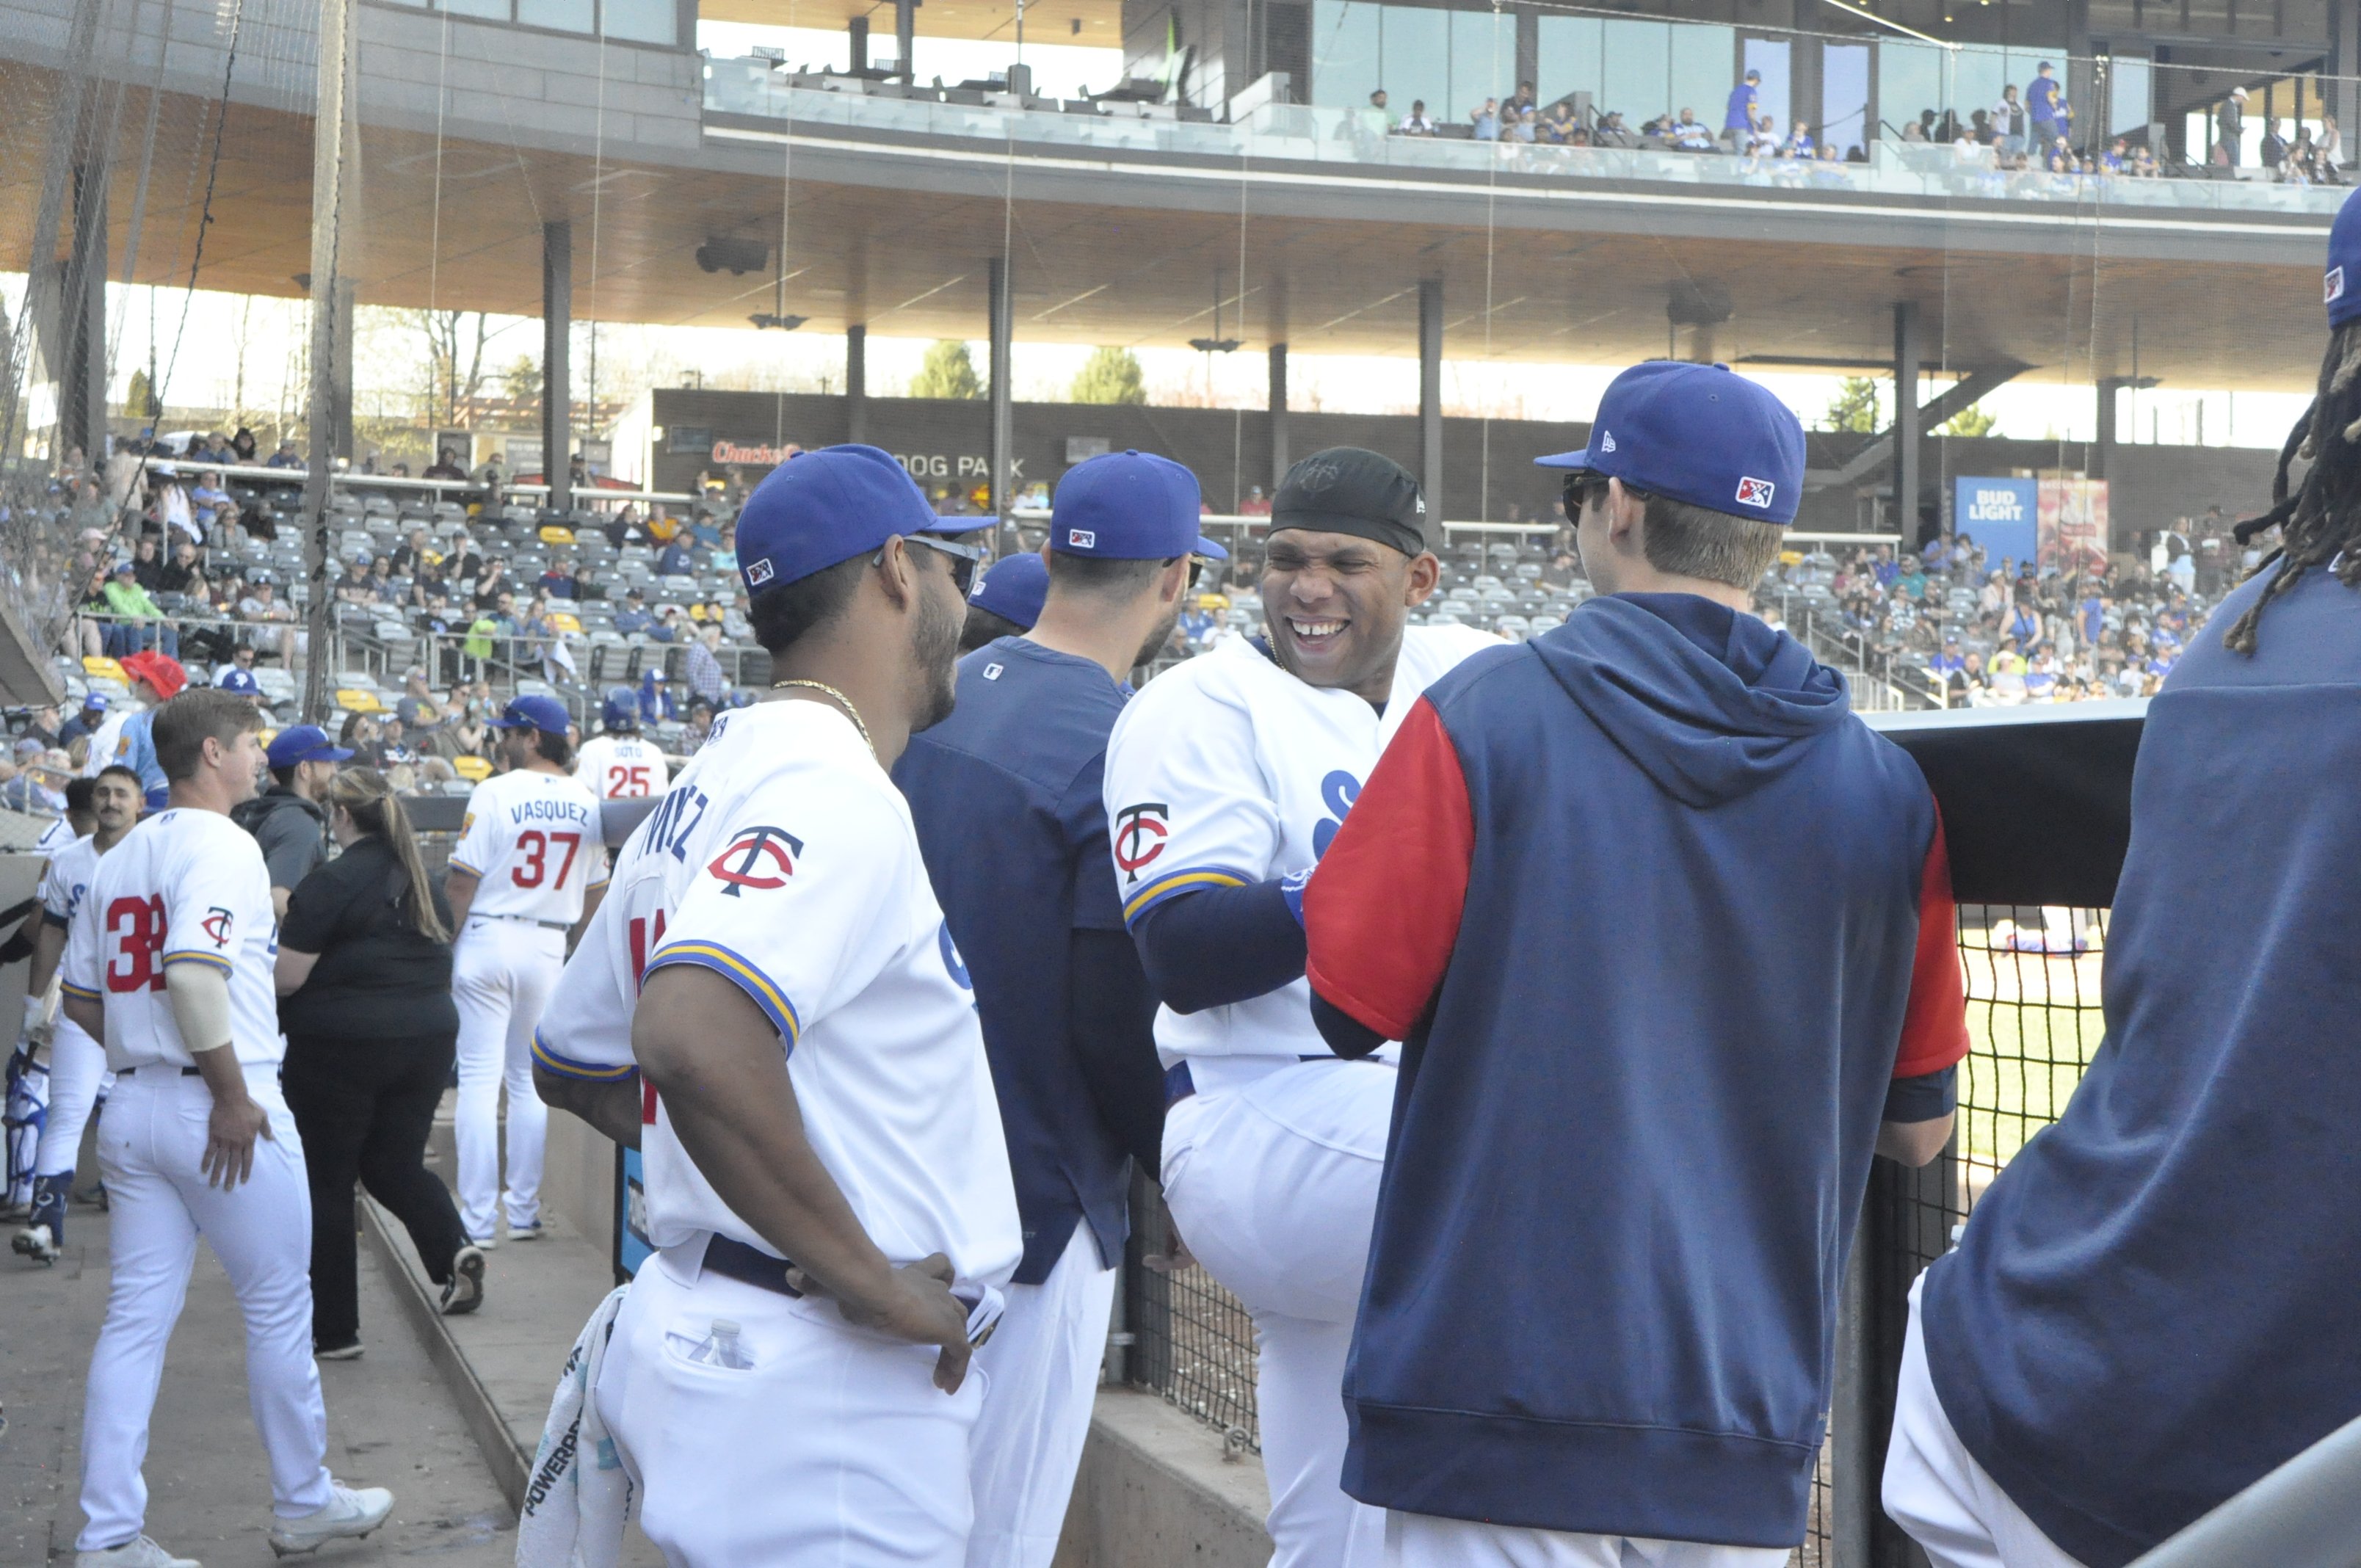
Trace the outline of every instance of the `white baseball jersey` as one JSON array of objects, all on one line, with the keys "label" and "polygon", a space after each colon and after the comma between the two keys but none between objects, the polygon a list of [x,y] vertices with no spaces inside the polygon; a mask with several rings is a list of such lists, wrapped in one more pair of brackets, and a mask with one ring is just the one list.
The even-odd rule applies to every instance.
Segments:
[{"label": "white baseball jersey", "polygon": [[[963,1282],[1000,1285],[1014,1272],[1022,1246],[1005,1142],[971,990],[925,871],[906,804],[843,714],[823,702],[775,701],[722,716],[702,751],[624,847],[611,890],[563,976],[534,1044],[543,1065],[575,1076],[620,1078],[630,1068],[630,1014],[642,970],[685,963],[710,970],[742,988],[780,1033],[806,1134],[869,1236],[897,1265],[942,1251]],[[721,1201],[681,1147],[660,1101],[642,1138],[649,1240],[662,1249],[709,1230],[760,1247],[767,1244]]]},{"label": "white baseball jersey", "polygon": [[46,924],[68,929],[93,880],[101,857],[93,835],[84,835],[52,853],[37,891]]},{"label": "white baseball jersey", "polygon": [[477,874],[480,882],[469,912],[471,918],[502,916],[570,926],[580,920],[588,890],[607,881],[607,862],[598,799],[576,779],[529,769],[516,769],[480,783],[470,795],[460,839],[450,856],[450,866]]},{"label": "white baseball jersey", "polygon": [[34,848],[34,852],[46,857],[53,857],[75,842],[78,837],[70,821],[62,816],[45,827]]},{"label": "white baseball jersey", "polygon": [[121,761],[122,731],[135,709],[118,707],[112,709],[97,729],[91,734],[82,770],[82,777],[93,777],[106,767]]},{"label": "white baseball jersey", "polygon": [[[1501,644],[1493,636],[1461,626],[1407,627],[1384,717],[1348,689],[1313,687],[1287,672],[1253,642],[1241,640],[1175,667],[1147,685],[1116,718],[1106,754],[1104,794],[1119,891],[1127,927],[1170,898],[1203,887],[1246,885],[1309,872],[1322,856],[1395,729],[1424,688],[1470,653]],[[1325,1055],[1329,1048],[1311,1020],[1309,983],[1300,977],[1277,992],[1186,1015],[1160,1008],[1154,1031],[1165,1064],[1191,1057]]]},{"label": "white baseball jersey", "polygon": [[165,970],[173,963],[202,963],[219,969],[228,979],[234,1049],[241,1065],[276,1065],[283,1056],[273,981],[278,933],[268,871],[254,838],[219,813],[175,807],[143,819],[100,861],[70,926],[61,969],[63,989],[71,995],[103,1003],[107,1064],[116,1071],[155,1063],[192,1066],[195,1059],[182,1040],[167,993]]},{"label": "white baseball jersey", "polygon": [[658,745],[635,735],[601,734],[585,742],[579,751],[574,776],[601,799],[636,798],[664,795],[669,785],[669,768]]}]

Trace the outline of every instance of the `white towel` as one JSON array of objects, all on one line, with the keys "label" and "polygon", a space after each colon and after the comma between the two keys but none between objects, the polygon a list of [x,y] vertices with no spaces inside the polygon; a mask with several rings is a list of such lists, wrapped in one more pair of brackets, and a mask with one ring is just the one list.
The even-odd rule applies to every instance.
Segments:
[{"label": "white towel", "polygon": [[613,1568],[620,1562],[625,1528],[637,1508],[635,1490],[601,1421],[593,1398],[616,1315],[629,1285],[612,1290],[595,1310],[577,1339],[559,1378],[537,1450],[518,1529],[517,1568]]}]

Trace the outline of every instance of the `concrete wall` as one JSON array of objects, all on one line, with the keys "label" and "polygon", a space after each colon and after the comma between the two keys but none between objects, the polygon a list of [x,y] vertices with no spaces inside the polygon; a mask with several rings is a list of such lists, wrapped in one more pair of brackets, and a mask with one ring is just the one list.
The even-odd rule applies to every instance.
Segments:
[{"label": "concrete wall", "polygon": [[1219,1434],[1153,1395],[1123,1388],[1103,1388],[1053,1568],[1265,1568],[1272,1548],[1261,1523],[1268,1507],[1268,1490],[1259,1459],[1249,1453],[1225,1457]]}]

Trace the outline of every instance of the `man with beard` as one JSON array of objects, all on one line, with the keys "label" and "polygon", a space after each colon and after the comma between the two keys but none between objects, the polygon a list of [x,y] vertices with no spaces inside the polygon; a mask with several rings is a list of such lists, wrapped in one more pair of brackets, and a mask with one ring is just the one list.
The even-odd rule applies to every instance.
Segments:
[{"label": "man with beard", "polygon": [[[1089,458],[1059,483],[1046,551],[1047,594],[1028,633],[993,640],[961,660],[957,709],[911,741],[894,774],[909,803],[931,881],[973,984],[1016,1189],[1025,1247],[1000,1329],[977,1356],[989,1387],[971,1452],[975,1517],[968,1568],[1047,1568],[1054,1555],[1088,1429],[1126,1234],[1129,1159],[1157,1170],[1164,1092],[1151,1030],[1156,1003],[1121,917],[1102,795],[1106,740],[1130,693],[1128,679],[1169,638],[1202,557],[1224,561],[1227,552],[1199,534],[1200,488],[1191,471],[1162,457],[1128,452]],[[991,568],[994,580],[1029,562],[1038,568],[1044,556],[1017,556]]]},{"label": "man with beard", "polygon": [[1228,645],[1162,674],[1124,710],[1107,748],[1105,799],[1123,913],[1164,1007],[1154,1030],[1168,1078],[1160,1171],[1172,1216],[1197,1258],[1250,1310],[1257,1329],[1258,1403],[1276,1568],[1357,1568],[1381,1551],[1382,1518],[1339,1487],[1347,1433],[1340,1392],[1382,1166],[1398,1051],[1356,1064],[1333,1056],[1310,1018],[1301,885],[1325,850],[1403,713],[1430,682],[1494,640],[1463,627],[1406,627],[1409,612],[1433,594],[1441,567],[1423,542],[1424,503],[1415,480],[1390,458],[1336,447],[1307,456],[1289,472],[1275,496],[1261,588],[1268,637]]},{"label": "man with beard", "polygon": [[965,589],[980,551],[960,542],[886,452],[848,445],[809,454],[769,475],[744,509],[739,555],[757,639],[774,661],[770,700],[730,713],[625,848],[609,894],[566,970],[534,1044],[542,1094],[643,1151],[647,1259],[616,1312],[593,1397],[626,1472],[643,1495],[642,1527],[670,1563],[789,1564],[881,1563],[960,1568],[968,1549],[970,1442],[983,1399],[983,1379],[966,1379],[972,1344],[990,1331],[1022,1245],[993,1085],[968,978],[940,915],[904,800],[887,774],[912,735],[950,713]]}]

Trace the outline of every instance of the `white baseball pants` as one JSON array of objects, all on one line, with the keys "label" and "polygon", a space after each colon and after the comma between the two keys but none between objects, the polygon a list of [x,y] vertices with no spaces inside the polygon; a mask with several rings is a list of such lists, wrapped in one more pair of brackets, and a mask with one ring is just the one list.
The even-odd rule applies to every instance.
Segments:
[{"label": "white baseball pants", "polygon": [[[847,1564],[961,1568],[971,1523],[969,1436],[987,1398],[988,1375],[972,1368],[957,1394],[945,1395],[931,1383],[937,1351],[846,1324],[833,1304],[818,1298],[795,1299],[709,1273],[693,1278],[700,1254],[692,1246],[657,1255],[642,1266],[618,1312],[594,1398],[629,1475],[642,1490],[642,1529],[675,1568],[844,1568]],[[687,1359],[719,1319],[736,1322],[742,1369],[699,1364]]]},{"label": "white baseball pants", "polygon": [[82,1138],[99,1095],[112,1090],[115,1076],[107,1069],[104,1047],[61,1014],[54,1023],[49,1049],[50,1070],[49,1107],[34,1168],[38,1176],[71,1175],[75,1169]]},{"label": "white baseball pants", "polygon": [[1389,1510],[1386,1512],[1384,1568],[1784,1568],[1795,1553],[1789,1549],[1763,1549],[1524,1529]]},{"label": "white baseball pants", "polygon": [[1065,1250],[1042,1284],[1005,1286],[1005,1310],[991,1339],[976,1351],[972,1365],[985,1373],[990,1390],[972,1434],[970,1475],[975,1519],[966,1554],[967,1568],[1048,1568],[1054,1557],[1089,1430],[1104,1355],[1117,1270],[1104,1266],[1090,1225],[1078,1223]]},{"label": "white baseball pants", "polygon": [[97,1552],[124,1544],[142,1532],[147,1497],[142,1466],[168,1340],[180,1314],[201,1234],[226,1270],[245,1314],[249,1406],[269,1461],[275,1513],[296,1518],[326,1507],[332,1497],[325,1453],[326,1422],[317,1369],[311,1354],[310,1206],[300,1135],[278,1089],[276,1067],[248,1068],[248,1091],[269,1113],[271,1138],[257,1139],[251,1179],[230,1191],[210,1187],[200,1170],[214,1099],[203,1080],[169,1066],[149,1066],[119,1077],[98,1135],[99,1159],[111,1198],[109,1299],[90,1368],[85,1398],[81,1503],[87,1519],[76,1549]]},{"label": "white baseball pants", "polygon": [[500,1091],[507,1090],[505,1212],[511,1227],[527,1228],[536,1222],[548,1112],[533,1085],[531,1042],[543,1011],[565,964],[565,932],[506,919],[471,917],[455,948],[453,992],[459,1017],[456,1054],[458,1090],[455,1122],[460,1218],[467,1237],[478,1240],[495,1237],[495,1198],[500,1195]]},{"label": "white baseball pants", "polygon": [[1274,1543],[1272,1568],[1372,1568],[1382,1558],[1384,1513],[1349,1497],[1339,1486],[1348,1433],[1341,1390],[1364,1276],[1397,1076],[1389,1064],[1324,1058],[1283,1066],[1241,1087],[1200,1091],[1170,1107],[1166,1119],[1162,1173],[1166,1200],[1186,1245],[1207,1270],[1248,1309],[1257,1332],[1259,1435],[1272,1502],[1266,1525]]},{"label": "white baseball pants", "polygon": [[1923,1274],[1910,1292],[1910,1317],[1880,1499],[1887,1514],[1923,1548],[1934,1568],[2082,1568],[2079,1562],[2061,1550],[2014,1503],[1964,1447],[1941,1406],[1927,1364],[1920,1307]]}]

